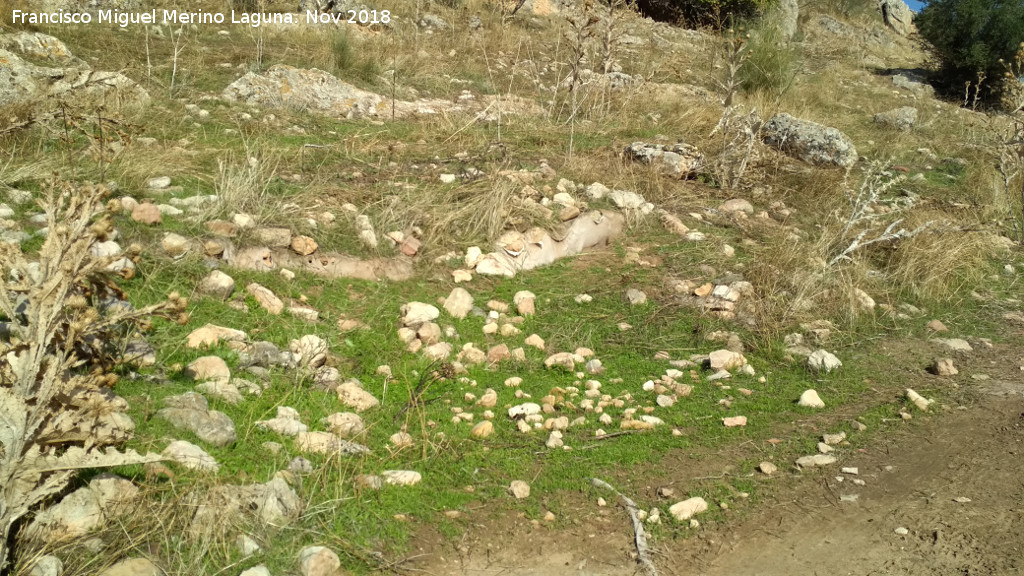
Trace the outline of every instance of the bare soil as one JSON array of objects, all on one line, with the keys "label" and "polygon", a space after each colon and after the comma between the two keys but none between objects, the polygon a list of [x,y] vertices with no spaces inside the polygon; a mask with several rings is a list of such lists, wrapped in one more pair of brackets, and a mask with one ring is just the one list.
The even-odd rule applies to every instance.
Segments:
[{"label": "bare soil", "polygon": [[[995,347],[957,360],[962,373],[948,411],[915,417],[913,424],[895,427],[895,433],[875,434],[868,445],[844,455],[833,469],[795,473],[782,471],[772,478],[768,495],[743,513],[703,526],[695,536],[657,541],[655,559],[660,573],[678,576],[873,575],[1003,575],[1024,573],[1024,536],[1020,532],[1024,511],[1024,376],[1019,367],[1020,350],[1016,347]],[[570,526],[554,529],[532,522],[521,515],[485,520],[473,526],[456,543],[439,537],[423,539],[425,557],[415,564],[415,573],[469,576],[602,576],[639,574],[628,520],[622,507],[597,508],[579,493],[580,519],[561,522]],[[859,475],[840,474],[840,467],[857,467]],[[853,477],[864,481],[864,486],[853,485]],[[989,378],[981,380],[970,376],[983,373]],[[896,528],[906,528],[906,535],[896,534]],[[693,477],[692,461],[685,476]]]}]

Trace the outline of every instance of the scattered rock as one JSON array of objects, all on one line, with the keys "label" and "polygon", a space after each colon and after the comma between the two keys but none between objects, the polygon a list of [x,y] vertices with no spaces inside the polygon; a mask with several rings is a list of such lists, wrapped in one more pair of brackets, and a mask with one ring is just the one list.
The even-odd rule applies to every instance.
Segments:
[{"label": "scattered rock", "polygon": [[365,429],[365,425],[362,419],[358,414],[345,412],[347,413],[335,413],[328,416],[323,421],[329,431],[343,438],[351,438],[359,435],[363,433]]},{"label": "scattered rock", "polygon": [[509,489],[511,494],[517,499],[521,500],[530,497],[530,486],[526,482],[519,480],[515,480],[511,482]]},{"label": "scattered rock", "polygon": [[422,475],[418,472],[407,470],[386,470],[381,473],[384,482],[391,485],[410,486],[417,484],[422,480]]},{"label": "scattered rock", "polygon": [[842,363],[836,356],[824,350],[820,349],[813,352],[808,356],[807,363],[808,367],[816,372],[823,373],[829,373],[841,367]]},{"label": "scattered rock", "polygon": [[934,332],[947,332],[948,328],[938,319],[934,319],[929,321],[926,327],[930,330]]},{"label": "scattered rock", "polygon": [[726,417],[722,419],[724,427],[745,427],[747,423],[747,417],[743,416],[734,416],[732,417]]},{"label": "scattered rock", "polygon": [[271,247],[288,247],[291,243],[292,234],[290,228],[280,227],[261,227],[254,230],[253,235],[258,243]]},{"label": "scattered rock", "polygon": [[350,379],[337,386],[336,391],[339,399],[342,403],[358,412],[360,412],[370,409],[379,405],[379,401],[370,393],[363,389],[362,385],[358,380]]},{"label": "scattered rock", "polygon": [[678,521],[685,521],[689,520],[694,516],[707,510],[708,506],[707,502],[701,497],[695,497],[673,504],[669,509],[669,513]]},{"label": "scattered rock", "polygon": [[953,376],[958,374],[959,372],[955,367],[951,358],[936,358],[929,368],[929,372],[938,376]]},{"label": "scattered rock", "polygon": [[494,428],[493,423],[485,419],[474,426],[471,431],[471,435],[478,438],[486,438],[493,434]]},{"label": "scattered rock", "polygon": [[34,562],[28,576],[61,576],[64,566],[60,559],[51,555],[47,555],[40,558]]},{"label": "scattered rock", "polygon": [[814,455],[801,457],[796,460],[796,465],[801,468],[808,468],[820,466],[824,466],[834,464],[837,460],[835,456],[823,454],[816,454]]},{"label": "scattered rock", "polygon": [[911,401],[917,408],[923,411],[927,411],[932,401],[925,398],[912,389],[907,388],[905,392],[907,399]]},{"label": "scattered rock", "polygon": [[158,207],[151,203],[147,202],[139,204],[132,209],[131,216],[132,220],[145,225],[152,225],[161,224],[162,220],[162,215]]},{"label": "scattered rock", "polygon": [[223,359],[217,356],[205,356],[197,359],[190,363],[184,370],[184,374],[191,379],[199,381],[221,379],[230,379],[230,371],[227,365]]},{"label": "scattered rock", "polygon": [[225,446],[234,442],[237,438],[234,423],[225,413],[209,409],[206,399],[202,396],[193,392],[188,392],[179,396],[172,396],[165,399],[166,408],[161,409],[156,415],[175,426],[192,431],[198,438],[215,446]]},{"label": "scattered rock", "polygon": [[206,471],[217,472],[219,468],[219,465],[214,458],[197,446],[189,442],[180,440],[172,441],[163,451],[162,455],[168,459],[178,463],[187,468]]},{"label": "scattered rock", "polygon": [[290,244],[292,250],[298,254],[305,256],[314,253],[318,248],[318,246],[314,239],[308,236],[300,236],[293,237]]},{"label": "scattered rock", "polygon": [[544,362],[546,368],[550,369],[555,368],[559,368],[571,372],[575,369],[575,362],[572,354],[566,352],[562,352],[551,355]]},{"label": "scattered rock", "polygon": [[459,287],[455,287],[450,293],[446,299],[443,307],[452,317],[459,319],[464,319],[472,309],[474,300],[471,294],[466,289]]},{"label": "scattered rock", "polygon": [[955,338],[951,339],[934,339],[933,341],[953,352],[972,352],[973,349],[968,342],[962,339]]},{"label": "scattered rock", "polygon": [[851,167],[856,163],[858,156],[852,141],[844,134],[834,128],[828,127],[809,121],[795,118],[784,112],[773,117],[764,124],[761,134],[766,145],[776,148],[791,156],[815,165],[828,165],[840,167]]},{"label": "scattered rock", "polygon": [[799,406],[811,408],[823,408],[826,406],[815,390],[809,389],[802,393],[798,401]]},{"label": "scattered rock", "polygon": [[368,448],[360,444],[342,439],[329,432],[317,431],[299,433],[296,437],[295,445],[298,450],[308,453],[331,455],[357,455],[371,452]]},{"label": "scattered rock", "polygon": [[314,369],[324,365],[326,361],[328,350],[327,344],[321,337],[314,335],[306,335],[290,342],[289,348],[299,365],[308,369]]},{"label": "scattered rock", "polygon": [[777,466],[771,462],[765,461],[759,464],[759,470],[764,474],[769,476],[777,472]]},{"label": "scattered rock", "polygon": [[280,315],[284,309],[284,304],[271,290],[256,283],[251,283],[245,288],[257,301],[260,305],[271,314],[276,315]]},{"label": "scattered rock", "polygon": [[649,144],[642,142],[634,142],[625,148],[624,155],[628,158],[655,167],[659,172],[681,178],[685,178],[695,175],[703,169],[705,164],[704,155],[694,146],[683,143],[672,145]]},{"label": "scattered rock", "polygon": [[710,369],[715,370],[731,370],[743,366],[747,364],[747,360],[742,354],[729,350],[724,349],[718,350],[711,353],[708,358],[708,364]]},{"label": "scattered rock", "polygon": [[163,576],[164,572],[151,561],[144,558],[133,558],[131,559],[123,560],[108,568],[99,574],[99,576]]},{"label": "scattered rock", "polygon": [[339,557],[331,550],[322,546],[311,546],[302,549],[299,553],[299,565],[301,576],[338,576],[341,565]]},{"label": "scattered rock", "polygon": [[915,107],[905,106],[885,112],[879,113],[874,116],[874,122],[878,124],[886,125],[901,131],[905,131],[909,130],[916,124],[918,112]]},{"label": "scattered rock", "polygon": [[[247,341],[247,334],[242,331],[211,324],[207,324],[190,333],[187,338],[186,346],[190,348],[199,348],[217,345],[221,342],[236,343],[241,343]],[[224,370],[228,369],[225,363]]]},{"label": "scattered rock", "polygon": [[535,314],[535,296],[532,292],[526,291],[518,291],[513,298],[513,303],[515,304],[518,313],[524,316],[529,316]]},{"label": "scattered rock", "polygon": [[634,288],[630,288],[625,292],[625,297],[627,301],[630,305],[641,305],[647,302],[647,295],[642,291]]},{"label": "scattered rock", "polygon": [[257,428],[270,430],[282,435],[289,436],[297,436],[301,433],[308,431],[308,427],[301,422],[299,413],[293,408],[285,406],[277,406],[277,417],[267,420],[254,422]]},{"label": "scattered rock", "polygon": [[401,308],[401,312],[402,316],[401,320],[403,325],[417,330],[422,324],[436,320],[440,315],[440,311],[434,306],[419,302],[410,302]]},{"label": "scattered rock", "polygon": [[218,270],[213,270],[204,277],[199,284],[198,289],[200,293],[206,294],[222,300],[227,300],[232,294],[235,288],[235,281],[227,274]]},{"label": "scattered rock", "polygon": [[723,213],[742,212],[750,215],[754,215],[754,207],[750,202],[744,199],[731,199],[718,206],[718,211]]}]

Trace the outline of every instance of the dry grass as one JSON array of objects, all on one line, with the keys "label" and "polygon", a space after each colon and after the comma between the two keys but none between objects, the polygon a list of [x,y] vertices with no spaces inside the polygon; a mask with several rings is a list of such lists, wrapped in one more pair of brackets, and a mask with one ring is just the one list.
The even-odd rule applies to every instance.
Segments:
[{"label": "dry grass", "polygon": [[[997,253],[999,244],[991,233],[979,232],[966,232],[958,225],[940,226],[899,243],[886,252],[884,263],[885,277],[890,281],[895,292],[906,292],[927,300],[946,300],[957,296],[979,283],[991,269],[991,260]],[[914,216],[915,221],[922,222],[941,215],[921,213]]]}]

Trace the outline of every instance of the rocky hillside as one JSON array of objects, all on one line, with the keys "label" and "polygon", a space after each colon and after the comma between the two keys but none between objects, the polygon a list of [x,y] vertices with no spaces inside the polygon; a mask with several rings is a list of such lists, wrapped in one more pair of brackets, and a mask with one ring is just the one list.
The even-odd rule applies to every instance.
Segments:
[{"label": "rocky hillside", "polygon": [[[623,4],[577,6],[534,0],[517,9],[479,2],[369,6],[329,3],[264,7],[269,23],[231,23],[231,7],[199,2],[187,9],[228,15],[223,24],[32,24],[7,18],[0,32],[0,146],[11,152],[0,166],[0,218],[6,289],[0,308],[3,383],[0,469],[12,489],[3,507],[11,575],[271,574],[462,573],[494,554],[518,573],[538,544],[587,532],[566,556],[581,574],[655,573],[672,567],[658,554],[754,512],[776,481],[841,475],[844,501],[855,501],[861,483],[843,461],[875,438],[939,415],[962,400],[957,367],[978,351],[1016,345],[1023,316],[1017,299],[1020,171],[998,143],[1009,121],[937,99],[925,79],[932,63],[899,0],[875,8],[824,2],[783,6],[740,29],[694,31],[645,18]],[[705,469],[711,456],[729,461],[725,475]],[[86,463],[67,465],[69,449]]]}]

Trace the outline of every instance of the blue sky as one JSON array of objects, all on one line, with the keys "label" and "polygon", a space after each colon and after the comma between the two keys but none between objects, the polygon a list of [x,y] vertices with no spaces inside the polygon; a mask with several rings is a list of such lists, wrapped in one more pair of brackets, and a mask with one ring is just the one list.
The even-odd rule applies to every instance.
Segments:
[{"label": "blue sky", "polygon": [[919,12],[924,6],[924,2],[917,0],[906,0],[906,2],[911,9],[915,12]]}]

